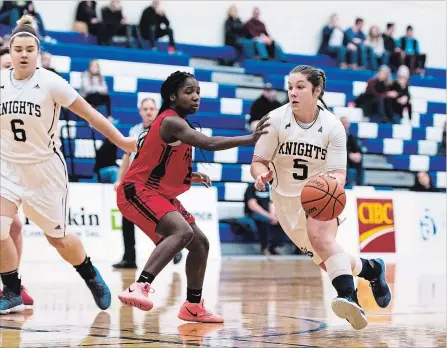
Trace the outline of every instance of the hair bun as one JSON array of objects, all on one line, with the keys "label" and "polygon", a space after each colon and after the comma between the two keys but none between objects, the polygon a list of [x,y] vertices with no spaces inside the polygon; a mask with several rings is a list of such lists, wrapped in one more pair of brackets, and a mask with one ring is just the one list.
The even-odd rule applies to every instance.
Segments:
[{"label": "hair bun", "polygon": [[34,18],[30,15],[23,15],[17,22],[17,24],[20,26],[28,26],[34,29],[36,23]]}]

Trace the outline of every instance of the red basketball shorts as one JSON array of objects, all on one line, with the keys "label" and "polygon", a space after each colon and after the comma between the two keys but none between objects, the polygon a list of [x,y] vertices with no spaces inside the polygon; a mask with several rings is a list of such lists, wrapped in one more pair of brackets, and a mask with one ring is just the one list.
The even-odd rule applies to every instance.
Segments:
[{"label": "red basketball shorts", "polygon": [[130,183],[124,183],[117,188],[117,205],[120,211],[125,218],[132,222],[142,230],[156,245],[164,238],[155,232],[157,225],[164,215],[173,211],[178,211],[184,218],[188,224],[194,223],[195,219],[182,205],[179,200],[175,198],[170,200],[160,195],[155,191],[149,189],[143,185]]}]

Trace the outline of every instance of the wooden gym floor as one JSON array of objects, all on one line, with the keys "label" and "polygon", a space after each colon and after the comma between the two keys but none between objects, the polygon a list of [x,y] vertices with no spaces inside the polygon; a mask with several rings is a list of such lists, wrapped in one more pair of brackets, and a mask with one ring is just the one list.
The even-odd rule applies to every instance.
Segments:
[{"label": "wooden gym floor", "polygon": [[113,299],[111,308],[103,312],[97,309],[88,290],[71,267],[61,262],[24,264],[22,268],[23,282],[35,299],[35,310],[0,317],[1,347],[257,347],[446,347],[446,260],[435,263],[402,262],[388,264],[387,276],[395,298],[387,309],[379,309],[373,300],[368,283],[360,281],[358,285],[360,302],[369,317],[369,326],[361,331],[356,331],[330,311],[330,303],[335,293],[326,277],[309,259],[275,259],[256,258],[226,259],[221,262],[209,262],[204,294],[207,305],[226,317],[225,325],[184,323],[176,317],[177,312],[186,296],[184,261],[178,266],[169,265],[155,281],[154,310],[147,312],[121,306],[116,294],[132,282],[140,271],[115,271],[107,264],[97,264],[112,291]]}]

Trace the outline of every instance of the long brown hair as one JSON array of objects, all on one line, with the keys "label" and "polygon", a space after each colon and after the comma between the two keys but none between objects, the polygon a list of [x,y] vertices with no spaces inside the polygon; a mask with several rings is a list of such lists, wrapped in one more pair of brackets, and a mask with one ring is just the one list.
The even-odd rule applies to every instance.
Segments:
[{"label": "long brown hair", "polygon": [[[101,75],[100,66],[98,62],[98,60],[91,60],[89,63],[88,69],[88,73],[90,80],[91,83],[92,81],[94,76],[97,76],[101,85],[103,82],[103,76]],[[91,65],[95,63],[96,63],[98,68],[98,71],[96,75],[93,75],[91,72]]]}]

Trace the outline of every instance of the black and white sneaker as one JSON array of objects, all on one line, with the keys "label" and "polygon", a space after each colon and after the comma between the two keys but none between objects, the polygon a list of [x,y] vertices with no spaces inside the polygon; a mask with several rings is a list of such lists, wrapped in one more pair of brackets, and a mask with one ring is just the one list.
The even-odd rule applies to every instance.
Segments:
[{"label": "black and white sneaker", "polygon": [[355,330],[360,330],[366,327],[368,323],[366,316],[363,310],[359,304],[357,298],[357,290],[344,296],[340,296],[334,299],[331,304],[332,309],[335,314],[339,317],[348,321]]}]

